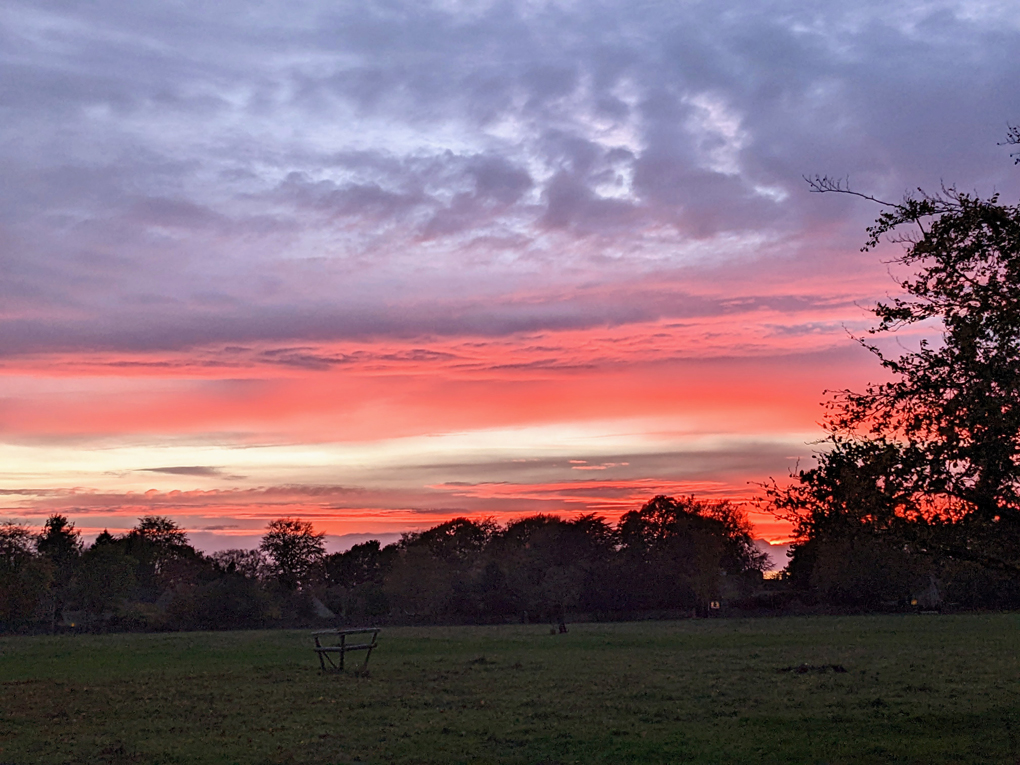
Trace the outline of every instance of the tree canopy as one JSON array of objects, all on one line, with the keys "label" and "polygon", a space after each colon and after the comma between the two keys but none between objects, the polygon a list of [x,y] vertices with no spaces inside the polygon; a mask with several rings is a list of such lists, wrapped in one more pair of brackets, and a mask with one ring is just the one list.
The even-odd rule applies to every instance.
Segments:
[{"label": "tree canopy", "polygon": [[281,518],[270,522],[260,544],[260,549],[268,556],[272,570],[280,583],[287,589],[295,590],[309,583],[316,568],[320,565],[325,552],[323,541],[324,533],[315,532],[312,523],[295,518]]},{"label": "tree canopy", "polygon": [[58,514],[52,514],[45,522],[42,533],[38,537],[36,544],[38,551],[59,566],[70,566],[80,555],[83,547],[80,534],[66,516]]},{"label": "tree canopy", "polygon": [[[801,539],[872,534],[897,539],[918,551],[1020,572],[1020,206],[1001,203],[999,195],[984,198],[949,187],[936,194],[909,195],[896,204],[857,194],[884,206],[862,250],[873,248],[887,235],[904,246],[891,266],[909,273],[900,282],[901,294],[874,307],[877,324],[859,342],[876,356],[889,378],[859,391],[844,390],[832,395],[825,420],[828,448],[817,455],[818,467],[796,473],[794,486],[768,489],[772,510],[795,521]],[[928,328],[936,336],[920,340],[912,350],[900,344],[894,354],[880,339],[908,327]],[[841,183],[820,177],[810,182],[815,191],[856,194]]]}]

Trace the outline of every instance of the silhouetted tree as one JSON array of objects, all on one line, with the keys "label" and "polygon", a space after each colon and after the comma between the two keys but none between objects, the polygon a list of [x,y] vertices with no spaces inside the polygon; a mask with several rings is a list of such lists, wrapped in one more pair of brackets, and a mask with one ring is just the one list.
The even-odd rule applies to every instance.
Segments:
[{"label": "silhouetted tree", "polygon": [[73,574],[79,560],[83,547],[80,534],[66,516],[54,513],[45,522],[42,533],[37,537],[36,544],[38,552],[52,564],[53,574],[49,595],[49,605],[51,629],[55,629],[60,611],[67,605],[71,594],[70,585]]},{"label": "silhouetted tree", "polygon": [[417,620],[442,620],[476,616],[478,608],[476,602],[475,579],[484,565],[484,554],[498,526],[490,519],[472,520],[461,516],[424,531],[404,534],[397,546],[385,582],[384,590],[388,603],[402,615]]},{"label": "silhouetted tree", "polygon": [[722,576],[752,573],[758,576],[766,565],[765,556],[754,549],[749,524],[738,509],[726,503],[703,502],[691,497],[676,499],[660,495],[654,498],[640,509],[621,516],[618,531],[621,548],[619,562],[626,572],[629,593],[625,602],[627,608],[682,608],[707,609],[709,601],[721,598],[723,588]]},{"label": "silhouetted tree", "polygon": [[[590,578],[594,559],[600,554],[599,538],[607,529],[592,515],[577,523],[549,515],[538,514],[511,521],[495,540],[495,554],[505,570],[505,576],[519,610],[526,610],[531,619],[561,620],[567,611],[578,608],[587,587],[598,587],[599,583]],[[610,552],[611,544],[601,552]]]},{"label": "silhouetted tree", "polygon": [[326,556],[324,564],[328,589],[324,595],[325,604],[335,612],[351,617],[369,617],[386,615],[391,608],[384,586],[384,579],[390,571],[394,561],[400,554],[397,545],[381,546],[379,540],[371,540],[360,544],[353,545],[349,550]]},{"label": "silhouetted tree", "polygon": [[462,517],[450,520],[425,531],[405,534],[398,545],[404,548],[424,547],[433,555],[456,567],[471,563],[485,548],[498,528],[492,519],[472,520]]},{"label": "silhouetted tree", "polygon": [[520,599],[511,586],[506,572],[498,560],[489,559],[475,578],[471,602],[473,606],[471,615],[484,621],[496,621],[515,616],[520,610]]},{"label": "silhouetted tree", "polygon": [[[1014,125],[1010,125],[1007,132],[1006,145],[1020,145],[1020,126]],[[1016,164],[1020,164],[1020,152],[1013,152],[1010,156],[1014,157]]]},{"label": "silhouetted tree", "polygon": [[179,588],[167,609],[166,618],[168,625],[176,629],[198,629],[215,630],[263,627],[276,614],[271,597],[256,579],[245,576],[236,570],[224,572],[209,581],[190,586]]},{"label": "silhouetted tree", "polygon": [[319,573],[325,550],[323,543],[324,533],[315,532],[312,524],[295,518],[282,518],[270,522],[258,548],[268,556],[272,573],[280,584],[287,589],[296,590],[308,585]]},{"label": "silhouetted tree", "polygon": [[59,567],[71,567],[76,562],[82,551],[83,545],[81,539],[81,535],[67,517],[59,514],[52,514],[45,522],[42,533],[38,537],[36,544],[38,551]]},{"label": "silhouetted tree", "polygon": [[85,613],[87,626],[94,627],[102,622],[103,615],[114,610],[128,594],[135,583],[135,572],[139,563],[124,552],[124,546],[113,541],[96,541],[81,557],[72,580],[72,585],[75,601]]},{"label": "silhouetted tree", "polygon": [[353,545],[349,550],[326,556],[324,564],[328,583],[349,588],[353,588],[366,583],[380,581],[385,572],[385,561],[388,556],[384,554],[378,540],[371,540],[363,543]]},{"label": "silhouetted tree", "polygon": [[465,557],[460,555],[451,559],[435,554],[428,544],[399,544],[397,554],[386,576],[384,589],[387,601],[400,617],[418,621],[437,621],[449,618],[452,614],[453,585],[455,578],[462,576],[467,564]]},{"label": "silhouetted tree", "polygon": [[164,591],[181,585],[194,583],[203,564],[201,555],[189,544],[187,534],[171,518],[163,516],[144,516],[124,537],[114,542],[122,546],[124,553],[137,562],[135,577],[142,598],[151,600],[156,598]]},{"label": "silhouetted tree", "polygon": [[209,561],[221,572],[229,574],[236,573],[248,579],[257,580],[263,579],[268,575],[269,563],[261,549],[228,549],[213,553],[208,556]]},{"label": "silhouetted tree", "polygon": [[[875,246],[882,237],[910,225],[912,234],[896,235],[906,248],[896,262],[912,273],[900,283],[904,294],[874,307],[878,323],[869,334],[880,336],[917,323],[932,324],[942,332],[939,342],[922,341],[916,350],[890,355],[871,340],[861,340],[891,376],[888,382],[868,386],[863,392],[842,391],[831,400],[826,420],[830,449],[817,456],[818,467],[795,475],[797,483],[785,494],[775,486],[771,498],[780,511],[796,510],[817,527],[818,519],[843,514],[853,523],[932,554],[1020,572],[1020,206],[1001,204],[997,195],[984,199],[949,188],[935,195],[908,196],[900,203],[878,202],[886,208],[869,230],[870,238],[864,249]],[[852,193],[841,184],[822,177],[811,182],[816,191]],[[838,500],[826,508],[825,494],[835,487]],[[849,474],[856,482],[846,488],[837,486]],[[861,501],[851,496],[866,485]]]},{"label": "silhouetted tree", "polygon": [[43,559],[35,554],[35,538],[29,529],[13,522],[0,523],[0,625],[16,625],[30,620],[36,612],[47,593],[52,575],[52,567]]}]

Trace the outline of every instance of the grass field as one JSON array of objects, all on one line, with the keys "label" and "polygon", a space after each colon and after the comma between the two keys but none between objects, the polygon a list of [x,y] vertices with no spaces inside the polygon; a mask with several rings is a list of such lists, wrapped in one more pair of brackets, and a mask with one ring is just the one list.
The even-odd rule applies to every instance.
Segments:
[{"label": "grass field", "polygon": [[307,632],[290,631],[0,638],[0,763],[626,763],[1017,763],[1020,751],[1020,615],[823,617],[572,625],[569,634],[552,636],[544,626],[384,629],[367,676],[320,674]]}]

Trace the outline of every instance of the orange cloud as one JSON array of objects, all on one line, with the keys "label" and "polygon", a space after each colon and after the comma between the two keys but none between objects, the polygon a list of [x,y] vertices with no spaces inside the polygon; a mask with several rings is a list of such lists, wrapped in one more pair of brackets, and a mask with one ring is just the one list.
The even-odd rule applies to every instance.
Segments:
[{"label": "orange cloud", "polygon": [[[7,443],[70,444],[214,445],[241,454],[267,445],[364,444],[448,434],[616,421],[635,423],[635,432],[613,437],[645,444],[598,455],[562,452],[562,463],[519,481],[508,470],[521,452],[476,467],[461,485],[457,466],[422,468],[436,459],[427,448],[397,464],[377,468],[373,482],[349,488],[311,486],[257,488],[261,473],[187,461],[171,464],[158,456],[128,467],[135,486],[147,472],[161,488],[175,482],[180,491],[124,492],[124,468],[93,466],[90,473],[48,474],[46,486],[84,487],[7,503],[6,513],[71,512],[123,525],[139,515],[157,512],[225,528],[235,522],[247,530],[283,514],[313,518],[333,533],[419,528],[458,514],[479,513],[508,518],[520,513],[594,511],[614,516],[660,492],[744,499],[754,492],[747,483],[785,472],[791,461],[733,451],[728,458],[677,457],[676,465],[641,457],[648,443],[677,437],[728,437],[764,443],[783,434],[816,432],[823,389],[862,385],[872,370],[837,322],[843,303],[795,311],[765,308],[759,302],[716,316],[521,333],[498,337],[471,336],[276,345],[262,343],[174,352],[61,354],[9,360],[0,372],[5,392],[0,417]],[[783,536],[775,521],[758,517],[759,527]],[[598,474],[607,480],[574,482],[579,473]],[[20,491],[26,484],[9,475],[4,485]]]}]

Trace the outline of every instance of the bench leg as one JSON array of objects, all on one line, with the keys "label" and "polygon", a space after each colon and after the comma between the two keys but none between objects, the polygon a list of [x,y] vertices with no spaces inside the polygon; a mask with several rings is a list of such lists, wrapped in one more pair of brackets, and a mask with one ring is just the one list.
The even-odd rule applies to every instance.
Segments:
[{"label": "bench leg", "polygon": [[[323,672],[326,670],[325,663],[323,656],[323,652],[317,650],[317,654],[320,662],[320,667]],[[314,638],[316,648],[320,648],[321,646],[318,636]]]}]

